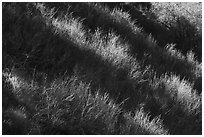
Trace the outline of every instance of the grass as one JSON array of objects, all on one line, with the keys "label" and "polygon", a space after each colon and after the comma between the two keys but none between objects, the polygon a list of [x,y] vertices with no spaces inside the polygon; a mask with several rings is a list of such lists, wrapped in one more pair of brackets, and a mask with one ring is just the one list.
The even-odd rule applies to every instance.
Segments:
[{"label": "grass", "polygon": [[198,60],[201,61],[202,54],[201,53],[202,45],[200,42],[202,34],[201,35],[202,27],[202,22],[201,24],[202,16],[202,9],[201,11],[202,4],[197,2],[198,3],[192,3],[184,2],[182,3],[176,2],[174,3],[153,3],[153,7],[152,11],[156,16],[156,20],[166,25],[170,29],[172,34],[174,38],[173,42],[177,43],[176,47],[182,51],[185,55],[188,51],[193,50],[194,53],[195,51]]},{"label": "grass", "polygon": [[[19,101],[22,105],[17,106],[11,109],[10,108],[3,112],[3,116],[4,120],[3,125],[3,134],[167,134],[168,132],[163,129],[161,120],[158,118],[151,120],[150,121],[148,116],[142,109],[137,111],[134,117],[122,111],[121,106],[122,104],[118,105],[113,102],[114,101],[110,99],[108,94],[101,95],[98,90],[94,94],[90,89],[90,85],[79,81],[77,77],[64,78],[64,80],[56,79],[48,85],[40,85],[44,87],[40,87],[37,85],[32,85],[23,81],[20,77],[12,73],[3,72],[4,86],[9,86],[9,85],[13,88],[10,92],[15,96],[15,100]],[[129,122],[129,118],[134,119],[133,121]],[[11,99],[11,96],[5,96],[9,99]],[[21,125],[23,121],[24,125]],[[125,121],[119,120],[121,119]]]},{"label": "grass", "polygon": [[[129,40],[116,31],[119,28],[134,30],[135,24],[127,26],[127,22],[131,21],[129,14],[120,10],[116,9],[109,13],[102,7],[95,6],[96,10],[101,12],[102,19],[106,17],[106,22],[119,27],[105,33],[104,28],[98,28],[94,31],[83,25],[83,20],[76,18],[75,13],[65,12],[59,12],[44,5],[39,3],[25,3],[21,4],[15,3],[5,3],[3,9],[3,15],[9,15],[9,19],[3,18],[3,47],[3,88],[3,104],[4,134],[200,134],[202,125],[201,114],[201,96],[194,88],[195,83],[191,83],[182,78],[181,74],[164,73],[164,75],[158,75],[157,67],[153,67],[132,54],[131,43],[125,41]],[[191,70],[200,77],[201,66],[194,58],[194,53],[190,51],[187,59],[171,45],[166,50],[161,48],[160,50],[169,56],[160,56],[165,60],[169,59],[174,61],[183,60],[199,70]],[[17,129],[19,124],[18,119],[22,119],[26,123],[22,130]],[[144,32],[139,29],[137,35],[145,36]],[[150,60],[156,64],[157,59],[154,55]],[[145,43],[145,39],[141,39],[141,43]],[[150,51],[144,46],[144,51]],[[153,39],[148,36],[150,43]],[[151,49],[156,48],[158,46],[152,46]],[[19,13],[10,11],[18,11],[22,11]],[[13,101],[8,101],[11,97]],[[190,72],[184,72],[183,75]],[[71,4],[70,8],[74,8]]]},{"label": "grass", "polygon": [[[123,65],[120,62],[120,58],[117,57],[118,55],[119,54],[114,55],[112,52],[110,54],[110,51],[112,51],[110,48],[109,48],[104,51],[103,46],[104,48],[103,43],[100,43],[100,47],[97,47],[97,50],[93,48],[95,48],[95,46],[91,46],[90,45],[93,45],[91,44],[94,43],[94,45],[98,45],[98,43],[97,42],[100,41],[100,34],[99,35],[97,31],[95,35],[98,36],[99,36],[98,38],[97,36],[97,41],[96,40],[92,40],[92,43],[89,44],[90,47],[92,49],[90,50],[96,50],[96,53],[100,56],[104,57],[103,58],[105,57],[107,58],[105,58],[108,63],[109,59],[114,66],[115,64],[115,62],[120,63],[120,65]],[[72,29],[72,25],[70,25],[66,27],[68,28],[62,27],[57,27],[61,29],[62,28],[64,28],[61,30],[71,30],[68,27],[71,27]],[[124,57],[124,61],[125,60],[129,58],[131,57],[123,56],[122,57]],[[124,66],[130,66],[130,70],[132,66],[134,68],[134,64],[133,66],[127,64],[127,65]],[[72,33],[68,32],[69,36],[72,37]],[[121,57],[121,55],[125,54],[121,52],[120,53],[120,57]],[[137,94],[136,93],[135,97],[138,96],[142,96]],[[113,51],[117,51],[117,49],[116,47]],[[61,24],[63,25],[65,23],[60,22],[62,23],[58,23]],[[113,60],[111,59],[115,60],[116,57],[116,60],[117,61],[111,61],[111,60]],[[83,42],[81,42],[78,44],[76,45],[81,45],[79,44]],[[133,91],[132,92],[136,92],[134,90],[135,90],[134,88]],[[127,95],[123,94],[123,96],[127,96]],[[178,92],[179,90],[177,86],[176,89],[178,89]],[[78,28],[78,29],[82,29],[81,28],[82,27]],[[95,39],[95,38],[93,35],[92,37]],[[133,74],[133,78],[134,76],[136,74]],[[182,81],[180,82],[179,80],[179,83],[182,83]],[[87,45],[86,48],[89,48]],[[131,94],[131,92],[130,92],[127,93]],[[97,52],[98,50],[101,52]],[[104,53],[106,53],[105,56],[104,55]],[[186,91],[182,91],[180,92],[184,92]],[[133,103],[132,101],[129,102]],[[100,48],[101,46],[102,48],[102,49]],[[107,87],[107,85],[104,86]],[[115,85],[116,87],[118,86],[116,85]],[[176,99],[175,99],[176,101],[178,100]],[[136,103],[137,105],[136,101],[134,104]],[[80,30],[82,31],[84,30]],[[112,42],[111,44],[113,44]],[[111,57],[115,57],[113,58]],[[119,66],[121,67],[123,66]],[[87,75],[86,77],[88,77]],[[113,88],[115,88],[114,86]],[[161,98],[163,98],[162,96]],[[198,104],[200,104],[199,102]],[[77,37],[76,38],[77,40]],[[138,75],[138,72],[137,73]],[[168,90],[167,91],[168,93]],[[128,96],[129,97],[129,94]]]},{"label": "grass", "polygon": [[[167,72],[173,72],[184,77],[191,82],[197,79],[201,76],[200,64],[195,60],[195,62],[189,61],[187,56],[183,55],[179,50],[176,50],[176,54],[171,54],[167,44],[166,47],[168,48],[164,50],[157,46],[157,44],[153,38],[142,32],[142,29],[137,27],[135,22],[131,20],[131,16],[127,13],[119,9],[113,9],[111,12],[107,7],[103,8],[98,4],[91,4],[82,3],[76,4],[71,3],[70,5],[74,5],[69,8],[72,13],[73,11],[73,16],[84,18],[83,24],[89,28],[93,31],[98,29],[96,27],[102,27],[102,33],[108,34],[110,30],[113,30],[115,33],[120,35],[124,39],[128,41],[128,45],[129,53],[137,57],[139,61],[145,62],[145,65],[150,65],[153,69],[157,70],[157,73],[162,75]],[[62,10],[64,5],[62,4],[57,7]],[[87,11],[92,11],[86,13],[84,9],[90,9]],[[91,23],[92,20],[95,20],[94,24]],[[80,9],[76,8],[80,6]]]}]

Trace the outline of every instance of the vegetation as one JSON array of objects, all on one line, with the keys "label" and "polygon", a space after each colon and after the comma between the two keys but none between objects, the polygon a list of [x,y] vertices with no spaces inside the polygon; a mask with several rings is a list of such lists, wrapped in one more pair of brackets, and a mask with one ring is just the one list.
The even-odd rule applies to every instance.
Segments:
[{"label": "vegetation", "polygon": [[202,48],[202,42],[201,44],[202,38],[202,22],[201,24],[202,16],[202,4],[200,3],[188,3],[186,2],[180,3],[176,2],[178,3],[153,3],[153,6],[152,11],[156,16],[156,20],[162,24],[163,24],[169,28],[172,34],[173,40],[174,43],[178,43],[176,47],[180,50],[185,54],[191,50],[196,53],[197,58],[200,62],[201,61],[202,53],[201,54]]},{"label": "vegetation", "polygon": [[[145,24],[154,24],[160,27],[159,16],[155,3],[137,3],[133,4],[129,3],[3,3],[2,39],[3,69],[2,99],[3,105],[3,134],[122,134],[202,134],[202,73],[201,60],[196,60],[200,55],[196,52],[197,46],[194,42],[187,47],[188,51],[184,52],[186,49],[178,47],[174,37],[169,41],[163,40],[157,35],[147,28]],[[164,33],[169,32],[171,36],[174,33],[164,26]],[[196,29],[199,35],[195,35],[196,38],[200,37],[202,30]],[[185,44],[189,39],[184,38]],[[199,22],[202,20],[197,20],[195,22]],[[200,42],[202,39],[196,39]],[[126,11],[129,7],[130,11]]]},{"label": "vegetation", "polygon": [[[148,35],[144,32],[142,32],[142,29],[137,26],[135,22],[131,20],[130,16],[128,13],[116,8],[111,11],[106,7],[104,8],[98,4],[86,3],[81,3],[77,4],[73,3],[68,3],[72,6],[67,6],[63,4],[58,4],[58,10],[62,10],[68,8],[70,9],[70,12],[73,12],[73,16],[84,19],[83,24],[89,28],[93,31],[99,27],[103,30],[102,34],[108,35],[110,31],[114,30],[115,32],[128,42],[129,53],[136,57],[140,62],[145,62],[146,65],[150,65],[153,69],[157,71],[157,74],[174,73],[180,74],[183,79],[184,77],[188,80],[192,82],[201,77],[201,67],[200,63],[196,61],[194,55],[191,56],[194,61],[192,62],[188,60],[188,57],[186,58],[177,50],[174,48],[173,44],[167,44],[165,50],[158,47],[156,42],[151,35]],[[52,3],[47,4],[52,7]],[[191,64],[195,62],[197,64]],[[188,52],[191,53],[193,52]]]}]

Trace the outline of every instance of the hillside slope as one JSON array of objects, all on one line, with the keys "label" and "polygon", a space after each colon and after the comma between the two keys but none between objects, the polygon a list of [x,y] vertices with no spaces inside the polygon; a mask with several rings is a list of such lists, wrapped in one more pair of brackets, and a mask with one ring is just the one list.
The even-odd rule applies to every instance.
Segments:
[{"label": "hillside slope", "polygon": [[[136,134],[140,135],[147,134],[153,135],[164,134],[202,134],[202,68],[201,53],[196,49],[201,47],[198,43],[202,43],[200,26],[195,26],[193,22],[190,24],[199,29],[186,28],[184,33],[193,31],[195,38],[191,40],[191,44],[183,48],[183,44],[189,43],[189,39],[183,34],[181,38],[174,33],[175,29],[179,29],[179,27],[164,25],[166,22],[160,19],[158,9],[160,3],[3,3],[2,8],[3,13],[2,28],[2,60],[3,78],[2,89],[3,117],[2,121],[3,125],[3,134],[61,134],[65,135],[70,134],[115,134],[119,135],[130,134]],[[201,12],[196,12],[186,19],[187,21]],[[179,43],[179,38],[184,43]],[[176,11],[175,16],[180,15]],[[195,20],[199,23],[202,20]]]}]

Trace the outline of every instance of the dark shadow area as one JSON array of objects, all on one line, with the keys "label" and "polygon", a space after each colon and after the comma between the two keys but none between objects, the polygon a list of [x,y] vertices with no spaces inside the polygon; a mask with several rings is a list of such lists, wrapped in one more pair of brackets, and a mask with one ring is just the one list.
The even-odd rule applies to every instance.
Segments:
[{"label": "dark shadow area", "polygon": [[[31,123],[31,121],[29,121],[35,112],[34,108],[31,108],[27,102],[24,102],[21,100],[12,92],[13,88],[11,84],[12,83],[7,82],[5,77],[3,75],[2,78],[2,134],[5,135],[24,135],[28,133]],[[20,110],[26,110],[26,113],[22,111]],[[19,110],[17,111],[14,110]]]},{"label": "dark shadow area", "polygon": [[202,62],[202,34],[198,34],[196,27],[191,23],[183,16],[182,16],[178,18],[175,26],[173,26],[170,28],[171,32],[174,37],[173,38],[173,43],[176,43],[176,48],[180,50],[183,54],[187,54],[191,49],[195,54],[196,59],[200,62]]}]

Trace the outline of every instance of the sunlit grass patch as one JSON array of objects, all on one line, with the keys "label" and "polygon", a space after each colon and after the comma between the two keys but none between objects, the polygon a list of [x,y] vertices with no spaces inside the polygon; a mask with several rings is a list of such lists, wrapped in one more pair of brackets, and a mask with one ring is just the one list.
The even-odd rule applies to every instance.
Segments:
[{"label": "sunlit grass patch", "polygon": [[140,133],[138,134],[142,134],[159,135],[164,135],[168,134],[168,130],[164,129],[164,126],[162,121],[159,117],[153,118],[155,119],[150,120],[150,117],[147,112],[146,114],[143,109],[143,108],[138,109],[140,110],[136,110],[134,116],[132,117],[131,113],[126,113],[125,115],[125,119],[127,119],[127,123],[130,123],[128,124],[127,124],[125,129],[122,131],[125,133],[131,132],[129,133],[134,134],[138,132]]}]

